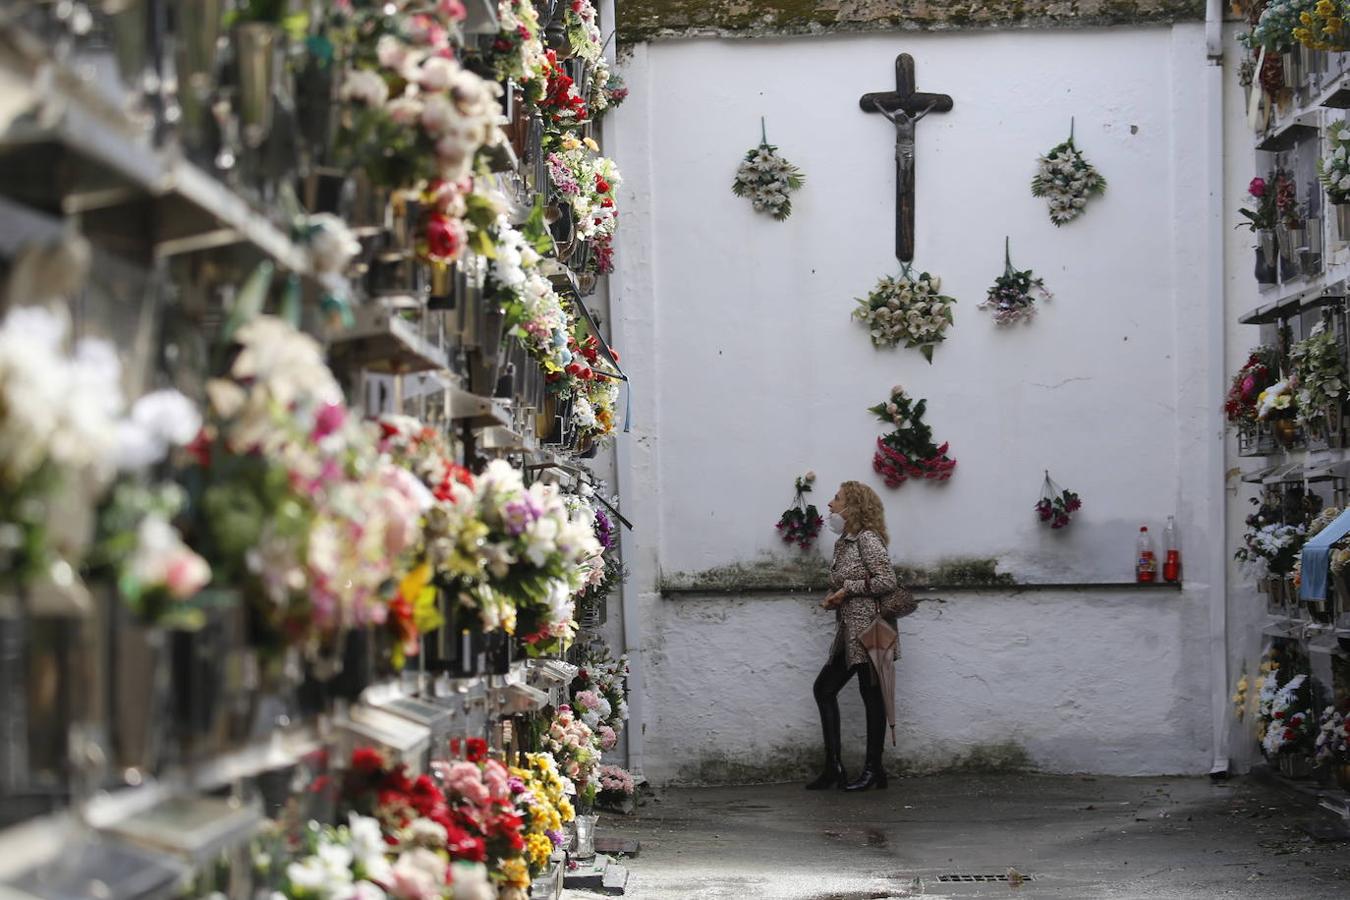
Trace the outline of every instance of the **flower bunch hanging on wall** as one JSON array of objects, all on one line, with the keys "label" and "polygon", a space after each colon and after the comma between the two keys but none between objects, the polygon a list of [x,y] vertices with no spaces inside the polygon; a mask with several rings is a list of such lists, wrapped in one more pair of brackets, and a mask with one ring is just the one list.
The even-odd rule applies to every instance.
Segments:
[{"label": "flower bunch hanging on wall", "polygon": [[1047,198],[1050,220],[1057,226],[1062,226],[1082,215],[1090,198],[1102,194],[1106,187],[1106,181],[1086,159],[1075,144],[1071,119],[1070,137],[1040,158],[1038,171],[1030,183],[1033,196]]},{"label": "flower bunch hanging on wall", "polygon": [[802,549],[808,549],[819,535],[823,521],[816,507],[806,502],[805,495],[811,491],[817,476],[813,471],[809,471],[795,480],[795,497],[793,505],[783,512],[776,526],[782,540],[789,544],[795,544]]},{"label": "flower bunch hanging on wall", "polygon": [[1043,301],[1051,299],[1052,294],[1045,288],[1043,280],[1035,276],[1032,270],[1016,270],[1011,263],[1009,242],[1005,241],[1005,270],[990,289],[986,299],[978,307],[992,310],[997,324],[1004,325],[1030,320],[1035,315],[1037,298]]},{"label": "flower bunch hanging on wall", "polygon": [[1263,346],[1253,349],[1246,363],[1240,368],[1231,381],[1224,405],[1225,416],[1229,424],[1241,429],[1253,427],[1257,423],[1258,401],[1262,391],[1274,384],[1278,378],[1278,355],[1273,348]]},{"label": "flower bunch hanging on wall", "polygon": [[802,187],[805,177],[800,170],[778,154],[778,149],[768,143],[762,120],[762,139],[760,144],[747,153],[739,168],[732,186],[733,193],[737,196],[750,198],[756,211],[770,214],[780,222],[791,215],[790,193]]},{"label": "flower bunch hanging on wall", "polygon": [[1071,515],[1083,507],[1081,500],[1075,492],[1060,487],[1050,476],[1048,470],[1046,470],[1040,499],[1035,508],[1041,523],[1046,524],[1057,531],[1071,524]]},{"label": "flower bunch hanging on wall", "polygon": [[934,445],[932,438],[932,429],[922,421],[926,411],[926,399],[912,400],[900,386],[894,386],[887,402],[869,408],[869,412],[896,428],[889,434],[878,438],[873,464],[874,471],[881,475],[888,487],[897,488],[910,478],[945,481],[951,477],[957,462],[948,456],[948,444]]},{"label": "flower bunch hanging on wall", "polygon": [[1326,192],[1331,203],[1340,204],[1350,203],[1350,122],[1330,126],[1328,133],[1328,147],[1331,155],[1318,161],[1318,177]]},{"label": "flower bunch hanging on wall", "polygon": [[1346,399],[1348,380],[1342,350],[1334,332],[1327,329],[1325,321],[1320,321],[1311,331],[1306,339],[1295,344],[1290,351],[1294,381],[1297,386],[1296,402],[1297,408],[1296,419],[1301,427],[1319,429],[1328,425],[1328,419],[1334,420],[1334,428],[1339,429],[1340,415]]},{"label": "flower bunch hanging on wall", "polygon": [[892,347],[903,341],[906,347],[918,348],[931,364],[935,346],[945,340],[945,331],[953,322],[952,306],[956,299],[940,293],[941,285],[940,279],[925,272],[914,275],[907,263],[899,277],[882,277],[866,298],[858,299],[859,307],[853,311],[853,317],[867,326],[874,347]]}]

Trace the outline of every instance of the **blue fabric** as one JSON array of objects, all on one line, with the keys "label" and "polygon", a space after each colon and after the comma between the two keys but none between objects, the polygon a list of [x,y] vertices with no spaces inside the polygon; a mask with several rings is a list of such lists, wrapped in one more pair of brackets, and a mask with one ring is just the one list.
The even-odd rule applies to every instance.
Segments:
[{"label": "blue fabric", "polygon": [[1301,581],[1300,596],[1302,600],[1321,601],[1327,599],[1327,589],[1331,548],[1333,544],[1350,532],[1350,509],[1347,509],[1329,525],[1306,543],[1302,550],[1301,563]]}]

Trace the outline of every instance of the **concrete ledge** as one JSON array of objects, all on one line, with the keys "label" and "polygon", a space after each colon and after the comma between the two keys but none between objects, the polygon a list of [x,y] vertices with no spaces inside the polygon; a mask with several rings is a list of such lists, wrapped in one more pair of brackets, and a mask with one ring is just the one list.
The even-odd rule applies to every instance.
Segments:
[{"label": "concrete ledge", "polygon": [[[1183,583],[1091,582],[1019,582],[1011,580],[941,582],[923,583],[906,581],[903,570],[899,570],[901,581],[915,594],[948,593],[1018,594],[1048,592],[1109,592],[1179,593],[1183,588]],[[804,594],[816,595],[830,588],[826,577],[797,580],[765,581],[750,579],[743,581],[728,581],[719,577],[684,576],[662,581],[658,587],[660,595],[667,598],[689,598],[731,596],[774,596],[791,597]]]}]

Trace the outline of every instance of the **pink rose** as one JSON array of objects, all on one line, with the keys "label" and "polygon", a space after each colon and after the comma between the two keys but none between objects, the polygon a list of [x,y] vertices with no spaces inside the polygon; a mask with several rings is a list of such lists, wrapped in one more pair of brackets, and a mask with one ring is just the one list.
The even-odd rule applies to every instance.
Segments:
[{"label": "pink rose", "polygon": [[315,441],[319,441],[339,430],[346,421],[346,410],[344,405],[340,403],[328,403],[321,408],[316,416],[312,437]]},{"label": "pink rose", "polygon": [[207,562],[197,554],[184,548],[184,552],[170,561],[165,570],[165,585],[170,595],[176,599],[186,599],[195,595],[211,581],[211,570]]},{"label": "pink rose", "polygon": [[488,788],[483,782],[481,773],[477,765],[469,762],[458,762],[448,767],[445,773],[446,786],[448,790],[461,796],[476,805],[485,805],[490,798]]},{"label": "pink rose", "polygon": [[1263,197],[1266,191],[1266,183],[1264,179],[1259,177],[1255,177],[1250,181],[1248,191],[1251,196],[1259,199]]}]

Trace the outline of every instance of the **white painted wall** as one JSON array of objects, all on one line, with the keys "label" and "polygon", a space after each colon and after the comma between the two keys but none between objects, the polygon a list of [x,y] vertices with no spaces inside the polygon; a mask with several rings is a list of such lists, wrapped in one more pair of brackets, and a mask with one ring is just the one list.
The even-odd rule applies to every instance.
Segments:
[{"label": "white painted wall", "polygon": [[[1220,498],[1205,489],[1203,447],[1219,438],[1213,371],[1204,339],[1203,33],[1199,25],[1168,28],[846,36],[766,41],[691,40],[638,46],[622,66],[633,96],[615,116],[610,146],[625,168],[620,267],[613,284],[616,338],[635,383],[634,432],[619,445],[620,485],[640,527],[629,542],[628,631],[642,644],[643,770],[656,782],[714,772],[702,763],[726,759],[760,768],[799,763],[819,746],[809,685],[829,643],[831,622],[802,598],[665,600],[655,591],[660,575],[787,555],[772,529],[797,473],[813,467],[821,476],[821,506],[847,477],[873,482],[886,500],[897,560],[929,564],[951,556],[992,556],[1025,581],[1116,581],[1130,578],[1136,529],[1177,514],[1188,556],[1184,593],[954,595],[908,620],[901,676],[901,757],[925,768],[951,764],[979,748],[1013,740],[1044,770],[1130,773],[1207,771],[1212,749],[1208,602],[1223,562],[1208,551],[1201,525]],[[893,130],[856,107],[860,93],[890,88],[895,54],[915,55],[919,88],[951,93],[957,108],[919,124],[917,265],[939,275],[958,302],[955,326],[930,367],[915,350],[876,351],[849,312],[878,276],[894,271]],[[869,468],[878,426],[866,412],[896,382],[930,401],[929,422],[960,463],[952,483],[885,489]],[[1081,221],[1057,230],[1027,187],[1038,155],[1065,137],[1071,115],[1081,147],[1111,183]],[[738,160],[758,139],[759,115],[767,116],[769,139],[809,177],[786,224],[757,215],[728,191]],[[1056,296],[1031,326],[1000,331],[977,305],[1002,267],[1003,235],[1012,234],[1015,264],[1036,269]],[[1044,530],[1032,513],[1045,468],[1084,497],[1085,509],[1066,533]]]}]

